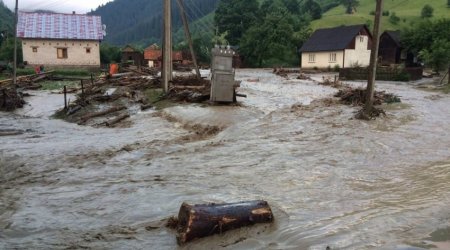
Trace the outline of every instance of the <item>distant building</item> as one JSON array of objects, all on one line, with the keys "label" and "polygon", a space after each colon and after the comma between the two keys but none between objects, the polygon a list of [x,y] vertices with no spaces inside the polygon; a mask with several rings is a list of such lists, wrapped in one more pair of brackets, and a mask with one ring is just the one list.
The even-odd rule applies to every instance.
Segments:
[{"label": "distant building", "polygon": [[73,14],[45,13],[39,13],[19,12],[19,17],[17,31],[17,35],[22,40],[23,60],[30,65],[41,65],[53,67],[100,67],[100,42],[103,40],[104,32],[100,16],[93,16]]},{"label": "distant building", "polygon": [[355,25],[351,26],[342,26],[333,28],[321,29],[316,30],[300,49],[301,55],[301,68],[333,68],[337,66],[341,68],[349,68],[357,65],[363,67],[368,66],[370,62],[370,57],[372,40],[372,36],[366,25]]},{"label": "distant building", "polygon": [[[160,68],[162,64],[162,51],[161,49],[158,45],[154,44],[145,49],[144,52],[144,60],[148,62],[148,66],[151,67]],[[173,51],[172,54],[172,59],[174,64],[179,63],[179,64],[183,63],[183,53],[180,51]]]},{"label": "distant building", "polygon": [[401,57],[403,48],[400,43],[400,31],[385,31],[380,37],[379,51],[378,58],[379,56],[379,61],[382,65],[401,64]]},{"label": "distant building", "polygon": [[131,62],[136,66],[143,66],[144,64],[144,56],[142,52],[135,48],[129,45],[126,45],[122,50],[122,62]]},{"label": "distant building", "polygon": [[422,65],[418,64],[417,56],[413,53],[404,48],[401,43],[401,36],[400,31],[385,31],[380,37],[379,53],[378,55],[380,64],[386,66],[398,64],[403,64],[407,67],[417,67]]}]

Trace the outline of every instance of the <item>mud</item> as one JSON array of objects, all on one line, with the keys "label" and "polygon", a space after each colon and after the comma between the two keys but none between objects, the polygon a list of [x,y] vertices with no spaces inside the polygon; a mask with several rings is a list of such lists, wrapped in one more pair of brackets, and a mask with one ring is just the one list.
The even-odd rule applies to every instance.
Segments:
[{"label": "mud", "polygon": [[[269,226],[245,228],[194,242],[183,249],[324,249],[328,246],[332,249],[405,249],[423,244],[433,232],[450,227],[450,129],[450,97],[416,89],[406,84],[378,82],[377,89],[402,96],[402,104],[386,104],[387,117],[373,121],[361,121],[352,119],[357,108],[334,103],[335,88],[317,85],[322,76],[309,75],[318,82],[276,76],[269,70],[239,70],[236,77],[242,81],[239,92],[248,95],[248,99],[241,99],[239,107],[222,107],[195,105],[168,108],[161,111],[136,111],[129,120],[130,126],[122,128],[97,128],[82,126],[49,118],[62,104],[62,96],[35,91],[26,101],[32,105],[12,113],[0,113],[0,129],[19,129],[23,134],[0,137],[1,176],[0,193],[0,248],[41,249],[118,249],[178,249],[174,232],[164,226],[172,215],[176,215],[182,203],[230,202],[266,199],[274,210],[275,223]],[[201,138],[196,137],[196,128],[217,127],[216,131]],[[348,82],[353,88],[362,87],[364,82]],[[447,243],[443,240],[434,240],[436,246]],[[258,82],[245,81],[257,78]]]}]

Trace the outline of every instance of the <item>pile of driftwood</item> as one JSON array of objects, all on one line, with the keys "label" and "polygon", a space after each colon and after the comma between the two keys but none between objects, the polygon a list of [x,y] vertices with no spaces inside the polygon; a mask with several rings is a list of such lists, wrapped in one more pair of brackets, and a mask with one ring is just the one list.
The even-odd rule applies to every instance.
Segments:
[{"label": "pile of driftwood", "polygon": [[[358,89],[347,87],[340,90],[335,96],[340,98],[341,103],[348,105],[358,106],[362,106],[366,102],[366,98],[367,94],[366,89],[356,88]],[[401,99],[397,96],[391,93],[387,93],[384,91],[374,91],[374,105],[380,105],[384,103],[394,103],[401,102]]]},{"label": "pile of driftwood", "polygon": [[[16,82],[17,86],[16,87],[27,90],[34,90],[38,89],[42,87],[38,82],[51,78],[52,76],[53,71],[48,71],[50,72],[39,73],[41,74],[36,74],[21,76],[17,77],[17,81]],[[0,86],[11,85],[13,84],[13,79],[8,79],[0,81]]]},{"label": "pile of driftwood", "polygon": [[7,87],[4,87],[0,89],[0,111],[13,111],[18,108],[22,108],[25,103],[24,99],[23,98],[23,93],[18,91],[15,87],[11,86]]},{"label": "pile of driftwood", "polygon": [[342,87],[342,84],[337,77],[338,76],[334,76],[334,80],[332,77],[324,77],[326,76],[322,77],[322,82],[319,82],[319,85],[328,86],[335,88],[339,88]]},{"label": "pile of driftwood", "polygon": [[198,78],[194,76],[189,76],[185,77],[177,77],[172,80],[170,89],[166,96],[168,98],[176,101],[191,102],[198,103],[206,101],[210,98],[211,85],[210,81],[202,78]]}]

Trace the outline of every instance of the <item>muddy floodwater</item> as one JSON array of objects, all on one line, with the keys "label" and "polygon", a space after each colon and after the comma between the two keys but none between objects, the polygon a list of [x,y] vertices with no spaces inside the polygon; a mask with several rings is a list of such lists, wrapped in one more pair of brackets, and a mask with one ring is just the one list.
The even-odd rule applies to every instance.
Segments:
[{"label": "muddy floodwater", "polygon": [[[236,77],[242,81],[240,92],[249,95],[247,99],[239,98],[239,106],[181,105],[158,111],[152,110],[135,114],[118,128],[97,128],[81,126],[50,118],[54,111],[62,107],[62,96],[41,92],[31,92],[34,96],[28,98],[29,105],[13,113],[0,113],[0,130],[16,130],[21,133],[0,137],[0,249],[178,249],[174,232],[164,227],[165,220],[177,213],[181,203],[233,202],[260,199],[267,200],[274,210],[276,223],[241,229],[197,241],[182,247],[186,249],[323,249],[328,246],[332,249],[449,249],[450,215],[450,95],[416,89],[411,84],[378,82],[376,88],[400,95],[403,103],[384,106],[388,117],[369,122],[352,119],[357,108],[330,103],[319,99],[332,97],[337,90],[309,81],[282,78],[274,75],[268,70],[239,70]],[[364,86],[363,82],[352,82],[357,86]]]}]

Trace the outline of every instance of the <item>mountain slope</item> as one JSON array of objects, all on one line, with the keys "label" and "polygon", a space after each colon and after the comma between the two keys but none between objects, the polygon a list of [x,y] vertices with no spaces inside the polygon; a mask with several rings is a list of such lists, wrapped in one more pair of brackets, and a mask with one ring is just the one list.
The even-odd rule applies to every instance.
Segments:
[{"label": "mountain slope", "polygon": [[[161,41],[162,29],[162,17],[163,1],[159,0],[115,0],[99,7],[94,11],[89,14],[100,15],[104,24],[107,26],[107,34],[105,41],[112,44],[122,46],[129,43],[138,44],[142,46]],[[190,18],[190,21],[195,21],[205,16],[214,11],[219,0],[184,0],[186,8],[187,14]],[[173,30],[176,31],[181,25],[181,19],[178,11],[178,7],[176,1],[172,0],[172,10]]]},{"label": "mountain slope", "polygon": [[9,32],[10,34],[13,30],[13,24],[14,20],[13,13],[4,5],[3,1],[0,1],[0,32],[5,31]]},{"label": "mountain slope", "polygon": [[[384,10],[388,11],[391,15],[394,11],[400,19],[398,24],[394,24],[389,21],[389,16],[383,16],[382,21],[382,30],[395,30],[410,26],[412,24],[421,20],[421,11],[424,5],[428,4],[434,8],[434,12],[433,19],[442,18],[450,18],[450,8],[447,8],[447,0],[435,0],[431,1],[415,0],[389,0],[384,2]],[[341,25],[348,25],[365,23],[371,25],[375,17],[369,13],[375,10],[375,0],[360,0],[360,5],[357,9],[357,12],[353,14],[345,14],[345,9],[343,5],[338,6],[331,9],[328,12],[324,13],[322,18],[312,22],[312,29],[335,27]]]}]

